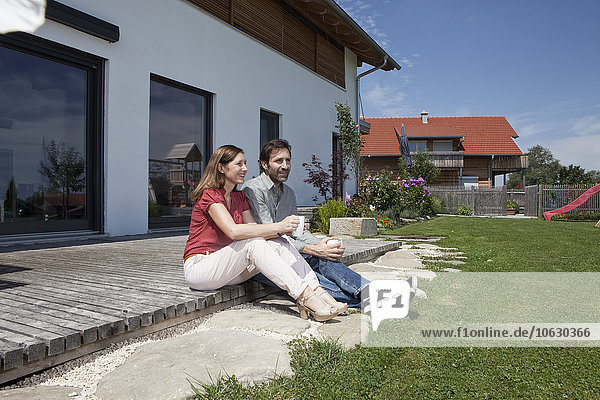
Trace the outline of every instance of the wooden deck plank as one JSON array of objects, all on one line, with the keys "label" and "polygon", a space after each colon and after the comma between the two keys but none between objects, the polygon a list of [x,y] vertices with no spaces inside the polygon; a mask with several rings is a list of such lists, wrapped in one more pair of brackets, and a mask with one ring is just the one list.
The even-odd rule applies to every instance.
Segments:
[{"label": "wooden deck plank", "polygon": [[29,336],[42,341],[46,344],[46,354],[50,356],[65,352],[65,347],[66,339],[64,336],[51,332],[35,328],[22,324],[17,323],[0,318],[0,326],[1,328],[0,333],[7,331]]},{"label": "wooden deck plank", "polygon": [[10,345],[16,348],[22,348],[22,350],[27,362],[31,362],[39,360],[46,356],[46,342],[28,336],[13,332],[5,331],[0,328],[0,336],[2,336],[1,340]]},{"label": "wooden deck plank", "polygon": [[6,322],[10,322],[30,328],[53,333],[65,338],[65,350],[71,350],[80,347],[82,343],[82,337],[83,335],[81,331],[65,326],[59,326],[47,321],[47,318],[41,315],[38,315],[32,318],[25,318],[24,316],[20,315],[18,309],[13,312],[2,312],[0,315],[0,324]]},{"label": "wooden deck plank", "polygon": [[98,330],[102,329],[105,332],[110,330],[110,323],[103,321],[84,317],[56,310],[51,310],[46,308],[25,303],[21,301],[15,301],[4,297],[1,305],[0,303],[0,313],[6,312],[10,313],[13,310],[18,310],[15,312],[25,320],[32,319],[38,317],[46,321],[55,325],[63,326],[81,331],[83,339],[83,344],[91,343],[99,338]]},{"label": "wooden deck plank", "polygon": [[23,364],[23,359],[24,357],[22,348],[16,348],[11,344],[4,341],[0,341],[0,369],[5,370],[11,369],[19,366]]},{"label": "wooden deck plank", "polygon": [[[103,275],[99,274],[95,275],[77,276],[73,276],[67,272],[53,272],[52,277],[56,279],[67,280],[80,283],[100,285],[106,288],[113,288],[119,290],[132,290],[139,292],[151,293],[155,296],[158,296],[166,301],[171,301],[179,299],[183,296],[189,297],[190,289],[186,287],[167,284],[151,283],[141,282],[126,276],[110,275]],[[43,271],[35,270],[29,272],[27,279],[29,284],[36,284],[45,280],[47,275]]]},{"label": "wooden deck plank", "polygon": [[[97,323],[99,328],[98,334],[101,340],[110,335],[122,333],[125,329],[125,322],[123,318],[119,318],[107,314],[90,311],[71,305],[69,306],[49,301],[49,299],[40,300],[36,298],[25,295],[16,295],[9,293],[3,293],[2,300],[13,300],[23,302],[19,307],[24,307],[31,310],[38,310],[41,312],[46,312],[56,316],[62,316],[68,319],[70,315],[77,315],[83,318],[90,323]],[[108,330],[104,329],[108,324]]]},{"label": "wooden deck plank", "polygon": [[18,295],[22,293],[40,298],[48,297],[60,301],[70,302],[79,306],[86,307],[92,307],[95,309],[103,309],[107,312],[122,316],[126,322],[127,331],[132,331],[142,326],[142,317],[150,318],[149,313],[141,314],[131,314],[123,311],[123,309],[115,306],[113,302],[108,303],[105,299],[92,298],[76,293],[63,290],[59,288],[53,288],[52,293],[48,295],[48,290],[32,287],[21,287],[17,289],[11,289],[11,293]]}]

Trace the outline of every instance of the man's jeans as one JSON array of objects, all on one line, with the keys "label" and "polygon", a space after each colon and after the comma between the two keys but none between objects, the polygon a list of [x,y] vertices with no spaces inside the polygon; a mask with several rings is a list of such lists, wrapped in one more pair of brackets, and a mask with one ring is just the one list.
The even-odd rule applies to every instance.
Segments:
[{"label": "man's jeans", "polygon": [[[360,290],[367,285],[370,281],[365,279],[342,263],[319,258],[308,255],[301,254],[316,274],[320,284],[336,301],[347,303],[349,307],[360,307],[361,303]],[[261,274],[259,274],[251,278],[261,283],[276,286]]]}]

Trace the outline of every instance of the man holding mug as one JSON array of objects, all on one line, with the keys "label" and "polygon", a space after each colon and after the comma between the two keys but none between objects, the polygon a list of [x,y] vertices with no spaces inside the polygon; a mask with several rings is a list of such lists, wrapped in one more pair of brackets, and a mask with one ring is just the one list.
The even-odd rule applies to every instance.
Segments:
[{"label": "man holding mug", "polygon": [[[290,215],[297,215],[296,197],[292,189],[284,183],[288,179],[291,168],[291,147],[287,141],[280,139],[275,139],[266,143],[261,150],[259,164],[261,171],[261,175],[248,181],[243,188],[251,213],[257,223],[269,223],[278,222]],[[360,307],[361,301],[360,291],[370,282],[338,261],[346,249],[338,238],[328,237],[321,240],[317,238],[308,231],[303,229],[304,222],[301,216],[301,228],[292,234],[288,238],[315,272],[322,287],[338,302],[347,303],[349,307]]]}]

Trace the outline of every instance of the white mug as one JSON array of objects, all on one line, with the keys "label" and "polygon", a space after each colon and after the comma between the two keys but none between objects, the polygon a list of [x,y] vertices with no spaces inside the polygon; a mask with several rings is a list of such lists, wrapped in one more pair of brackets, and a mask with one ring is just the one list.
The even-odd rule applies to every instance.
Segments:
[{"label": "white mug", "polygon": [[295,230],[294,229],[293,235],[297,237],[301,235],[304,231],[305,217],[303,216],[298,216],[299,220],[299,224]]},{"label": "white mug", "polygon": [[330,244],[334,246],[342,246],[342,241],[337,239],[332,239],[328,241],[327,240],[327,244]]}]

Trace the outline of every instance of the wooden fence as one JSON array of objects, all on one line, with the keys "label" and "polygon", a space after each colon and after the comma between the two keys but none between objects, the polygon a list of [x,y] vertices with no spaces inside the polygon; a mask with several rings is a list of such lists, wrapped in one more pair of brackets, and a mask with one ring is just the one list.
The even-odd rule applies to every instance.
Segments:
[{"label": "wooden fence", "polygon": [[[550,211],[565,206],[595,185],[534,185],[525,187],[525,215],[528,215],[541,217],[545,211]],[[589,212],[600,212],[600,194],[596,194],[579,207],[568,213]]]},{"label": "wooden fence", "polygon": [[507,196],[506,187],[490,188],[465,189],[439,186],[440,187],[428,187],[431,192],[442,200],[447,211],[451,213],[456,213],[459,207],[465,204],[469,206],[475,215],[506,215],[506,210]]}]

